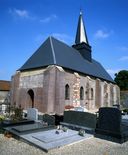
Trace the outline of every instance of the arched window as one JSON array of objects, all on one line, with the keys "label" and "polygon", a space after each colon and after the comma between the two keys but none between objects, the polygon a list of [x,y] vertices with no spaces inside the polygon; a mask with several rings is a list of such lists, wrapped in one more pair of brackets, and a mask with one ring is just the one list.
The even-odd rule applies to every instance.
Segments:
[{"label": "arched window", "polygon": [[69,100],[70,98],[70,88],[68,84],[66,84],[65,87],[65,100]]},{"label": "arched window", "polygon": [[84,98],[84,88],[82,86],[80,89],[80,100],[83,100]]},{"label": "arched window", "polygon": [[34,108],[34,93],[32,89],[31,89],[27,91],[29,92],[28,93],[30,97],[31,101],[31,107]]},{"label": "arched window", "polygon": [[93,88],[91,88],[91,100],[93,100]]}]

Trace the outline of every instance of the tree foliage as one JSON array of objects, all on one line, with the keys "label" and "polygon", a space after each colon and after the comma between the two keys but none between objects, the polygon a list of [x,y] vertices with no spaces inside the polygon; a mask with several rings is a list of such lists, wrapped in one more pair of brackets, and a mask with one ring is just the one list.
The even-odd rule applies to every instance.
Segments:
[{"label": "tree foliage", "polygon": [[122,90],[128,90],[128,71],[126,70],[121,70],[120,72],[115,74],[115,79],[114,79],[117,84],[120,88]]}]

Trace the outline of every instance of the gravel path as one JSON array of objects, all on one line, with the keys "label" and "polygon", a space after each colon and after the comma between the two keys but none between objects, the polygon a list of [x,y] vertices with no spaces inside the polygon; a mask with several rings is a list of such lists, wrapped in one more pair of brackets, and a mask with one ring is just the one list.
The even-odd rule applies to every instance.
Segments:
[{"label": "gravel path", "polygon": [[59,148],[59,149],[50,150],[48,153],[46,153],[39,149],[35,147],[21,141],[19,141],[13,138],[7,138],[2,134],[0,134],[0,155],[47,155],[45,154],[50,155],[128,155],[128,142],[126,142],[122,144],[113,143],[105,140],[103,140],[96,138],[91,138],[81,142],[71,145]]}]

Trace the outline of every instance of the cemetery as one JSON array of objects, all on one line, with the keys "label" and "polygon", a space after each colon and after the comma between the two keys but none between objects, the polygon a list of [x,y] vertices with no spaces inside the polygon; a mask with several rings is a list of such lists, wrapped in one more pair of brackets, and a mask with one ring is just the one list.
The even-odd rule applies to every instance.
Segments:
[{"label": "cemetery", "polygon": [[[85,132],[85,128],[82,128],[82,120],[80,129],[82,130],[73,130],[63,125],[57,125],[56,127],[55,124],[55,117],[47,114],[45,114],[41,117],[40,115],[38,118],[38,110],[34,108],[29,108],[27,112],[27,121],[29,122],[28,124],[24,124],[24,122],[20,122],[16,124],[12,123],[12,124],[4,125],[4,130],[9,133],[10,133],[15,137],[18,139],[20,139],[30,143],[31,144],[42,149],[43,150],[47,152],[48,150],[61,147],[62,146],[75,143],[92,137],[92,134],[87,133]],[[71,110],[71,114],[68,115],[72,115],[72,111]],[[76,112],[76,116],[78,112]],[[66,120],[64,116],[65,122]],[[83,113],[81,112],[80,112],[81,114]],[[62,123],[63,124],[62,121],[60,124]]]},{"label": "cemetery", "polygon": [[[127,141],[128,139],[128,115],[121,112],[118,108],[114,106],[115,107],[104,107],[100,108],[98,112],[94,114],[94,113],[85,112],[72,110],[64,111],[64,115],[63,118],[58,116],[58,119],[57,117],[47,114],[39,115],[39,113],[37,109],[33,108],[29,108],[27,111],[27,116],[25,119],[15,122],[14,122],[7,120],[1,121],[0,125],[6,134],[8,133],[15,138],[33,145],[38,148],[39,148],[44,151],[47,152],[52,149],[59,148],[66,145],[77,143],[84,140],[94,137],[104,139],[118,143],[123,143]],[[56,119],[57,118],[57,122]]]}]

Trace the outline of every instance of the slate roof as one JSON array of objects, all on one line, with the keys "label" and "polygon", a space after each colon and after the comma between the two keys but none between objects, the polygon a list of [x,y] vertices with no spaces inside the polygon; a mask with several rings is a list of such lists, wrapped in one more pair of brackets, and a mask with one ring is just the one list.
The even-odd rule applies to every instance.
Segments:
[{"label": "slate roof", "polygon": [[78,51],[72,47],[71,47],[60,41],[52,37],[49,37],[40,47],[25,63],[19,70],[21,71],[39,68],[44,67],[51,65],[56,65],[60,66],[64,68],[70,69],[75,71],[98,78],[114,83],[113,79],[110,76],[102,66],[100,63],[93,59],[92,58],[92,62],[90,62],[83,58],[79,52],[80,51]]}]

